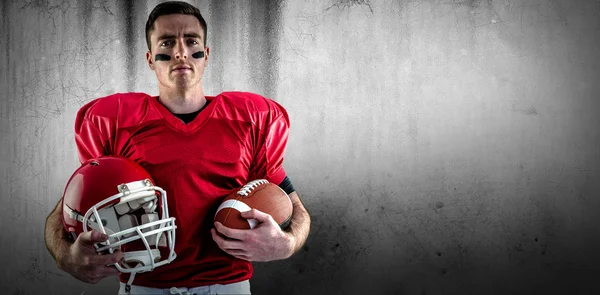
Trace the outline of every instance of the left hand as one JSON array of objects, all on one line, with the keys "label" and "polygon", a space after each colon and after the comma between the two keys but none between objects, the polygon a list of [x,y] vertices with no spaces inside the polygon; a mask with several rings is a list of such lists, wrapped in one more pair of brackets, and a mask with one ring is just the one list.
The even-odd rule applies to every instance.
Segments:
[{"label": "left hand", "polygon": [[257,220],[258,224],[255,228],[246,230],[234,229],[223,226],[220,222],[214,222],[215,228],[211,229],[212,238],[223,251],[237,258],[249,261],[269,261],[283,259],[290,257],[293,253],[294,245],[294,239],[292,235],[281,230],[279,226],[270,215],[255,209],[241,213],[243,218]]}]

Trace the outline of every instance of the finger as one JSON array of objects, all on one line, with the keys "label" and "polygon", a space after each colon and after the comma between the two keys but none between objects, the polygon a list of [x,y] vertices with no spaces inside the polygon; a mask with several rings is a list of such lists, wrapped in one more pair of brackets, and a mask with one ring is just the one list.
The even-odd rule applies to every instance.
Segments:
[{"label": "finger", "polygon": [[223,235],[229,238],[239,240],[244,240],[247,234],[247,230],[232,229],[223,225],[219,222],[215,222],[214,224],[217,231]]},{"label": "finger", "polygon": [[93,245],[94,243],[103,242],[107,240],[108,236],[104,234],[94,230],[91,231],[82,233],[77,237],[77,241],[82,244],[85,245]]},{"label": "finger", "polygon": [[217,232],[215,228],[211,229],[211,234],[213,239],[221,249],[222,244],[229,239],[228,238]]},{"label": "finger", "polygon": [[99,275],[103,277],[110,276],[116,276],[120,275],[120,272],[116,267],[112,266],[103,266],[99,271]]},{"label": "finger", "polygon": [[229,250],[244,251],[245,248],[242,242],[233,240],[223,240],[219,245],[221,249],[225,250]]},{"label": "finger", "polygon": [[95,230],[92,230],[91,233],[90,238],[91,236],[91,241],[95,243],[100,242],[106,242],[104,241],[108,240],[108,235],[105,234]]},{"label": "finger", "polygon": [[213,239],[221,249],[225,250],[234,249],[242,249],[243,247],[243,243],[237,240],[229,239],[223,237],[218,234],[217,233],[215,229],[211,229],[211,232]]},{"label": "finger", "polygon": [[97,255],[95,255],[90,258],[90,264],[92,265],[99,266],[103,266],[112,265],[122,260],[123,253],[120,251],[111,254]]},{"label": "finger", "polygon": [[256,209],[251,209],[250,211],[246,211],[241,213],[241,217],[248,219],[254,219],[261,223],[263,223],[268,221],[273,218],[270,215]]},{"label": "finger", "polygon": [[233,256],[244,256],[249,257],[249,253],[247,251],[238,249],[229,249],[227,250],[223,250],[227,253]]},{"label": "finger", "polygon": [[218,244],[222,243],[223,240],[224,242],[224,238],[222,236],[217,233],[216,229],[212,228],[214,229],[211,229],[211,234],[214,241]]},{"label": "finger", "polygon": [[85,282],[95,284],[102,280],[104,278],[110,276],[116,276],[120,274],[120,273],[116,268],[112,267],[102,266],[104,267],[98,267],[88,270],[83,273],[74,274],[75,277]]},{"label": "finger", "polygon": [[233,250],[229,249],[227,250],[222,250],[226,253],[232,256],[237,258],[246,260],[251,261],[251,257],[250,254],[243,250]]},{"label": "finger", "polygon": [[237,255],[231,255],[234,256],[236,258],[248,261],[252,261],[252,260],[249,256],[241,254]]}]

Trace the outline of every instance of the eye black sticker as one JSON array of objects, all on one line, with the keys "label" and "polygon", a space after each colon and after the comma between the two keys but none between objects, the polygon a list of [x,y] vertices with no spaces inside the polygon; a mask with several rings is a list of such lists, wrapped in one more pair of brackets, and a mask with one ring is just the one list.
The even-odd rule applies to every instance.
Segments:
[{"label": "eye black sticker", "polygon": [[197,58],[195,59],[204,58],[204,51],[199,51],[197,52],[193,54],[192,53],[192,57]]},{"label": "eye black sticker", "polygon": [[158,61],[169,61],[171,58],[172,57],[166,54],[156,54],[155,56],[155,60]]}]

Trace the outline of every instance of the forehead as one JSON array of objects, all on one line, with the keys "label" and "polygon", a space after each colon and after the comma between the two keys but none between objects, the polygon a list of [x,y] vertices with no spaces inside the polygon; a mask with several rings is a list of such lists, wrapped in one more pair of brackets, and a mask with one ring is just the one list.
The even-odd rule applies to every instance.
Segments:
[{"label": "forehead", "polygon": [[204,38],[204,34],[202,29],[198,20],[195,16],[191,15],[177,14],[172,14],[168,15],[163,15],[158,17],[154,23],[154,28],[151,33],[151,37],[154,41],[158,36],[165,34],[180,36],[191,33],[197,33]]}]

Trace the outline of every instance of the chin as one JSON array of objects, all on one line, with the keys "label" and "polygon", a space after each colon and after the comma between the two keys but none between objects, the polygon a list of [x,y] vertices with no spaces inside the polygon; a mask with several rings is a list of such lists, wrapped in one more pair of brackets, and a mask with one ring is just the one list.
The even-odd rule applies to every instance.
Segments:
[{"label": "chin", "polygon": [[188,88],[194,83],[189,79],[176,79],[172,81],[171,85],[176,88]]}]

